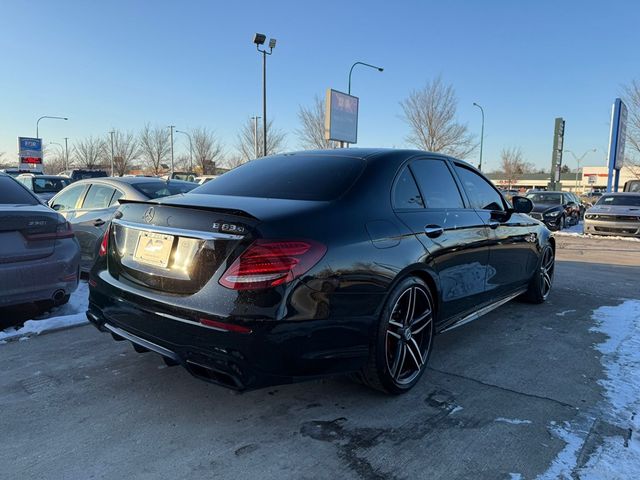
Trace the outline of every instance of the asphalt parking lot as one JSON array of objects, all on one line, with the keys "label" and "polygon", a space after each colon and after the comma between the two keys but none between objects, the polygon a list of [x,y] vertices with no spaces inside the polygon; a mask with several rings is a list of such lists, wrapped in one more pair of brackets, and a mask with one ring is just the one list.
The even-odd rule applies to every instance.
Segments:
[{"label": "asphalt parking lot", "polygon": [[[167,368],[156,354],[136,354],[127,342],[117,343],[88,325],[0,345],[0,429],[2,436],[0,471],[1,478],[154,478],[338,478],[342,479],[461,478],[487,479],[518,478],[581,478],[581,473],[604,442],[629,442],[632,428],[614,420],[607,408],[602,379],[606,376],[596,344],[603,342],[606,336],[594,330],[593,314],[601,308],[618,306],[628,299],[640,299],[640,243],[559,236],[555,286],[549,301],[539,307],[513,301],[477,321],[439,336],[428,370],[418,387],[401,397],[385,396],[339,378],[236,394],[192,378],[181,368]],[[571,431],[579,440],[572,459],[563,454],[570,442],[562,432]],[[608,478],[635,478],[624,473]]]}]

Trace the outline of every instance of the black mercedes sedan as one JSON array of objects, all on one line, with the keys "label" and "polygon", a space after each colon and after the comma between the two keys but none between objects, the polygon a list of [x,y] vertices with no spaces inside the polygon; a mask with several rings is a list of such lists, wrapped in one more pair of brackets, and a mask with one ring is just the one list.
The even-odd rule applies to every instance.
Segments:
[{"label": "black mercedes sedan", "polygon": [[111,333],[114,339],[131,341],[137,351],[158,352],[168,364],[180,364],[198,378],[240,390],[346,373],[374,388],[393,394],[405,392],[416,384],[426,367],[436,334],[474,320],[519,295],[536,304],[544,301],[550,292],[554,271],[555,242],[547,228],[527,215],[533,206],[530,200],[515,196],[512,207],[483,175],[467,163],[441,155],[412,150],[340,149],[286,154],[256,159],[186,194],[145,201],[123,201],[103,239],[98,258],[90,274],[89,320],[100,330]]}]

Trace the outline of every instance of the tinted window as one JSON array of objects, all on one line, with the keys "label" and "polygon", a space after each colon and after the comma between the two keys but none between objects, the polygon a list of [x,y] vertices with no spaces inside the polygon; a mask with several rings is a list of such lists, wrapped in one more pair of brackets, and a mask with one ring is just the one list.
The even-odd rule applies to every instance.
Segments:
[{"label": "tinted window", "polygon": [[53,193],[58,192],[68,185],[70,184],[70,180],[62,178],[55,178],[47,177],[43,178],[33,177],[33,191],[36,193]]},{"label": "tinted window", "polygon": [[114,188],[108,186],[97,184],[92,184],[84,200],[82,207],[84,209],[90,209],[107,208],[109,205],[114,192]]},{"label": "tinted window", "polygon": [[485,179],[475,172],[463,166],[456,164],[455,169],[468,195],[472,208],[488,210],[503,210],[504,206],[502,198],[495,188]]},{"label": "tinted window", "polygon": [[37,199],[18,183],[10,177],[0,176],[0,204],[7,204],[36,205],[39,203]]},{"label": "tinted window", "polygon": [[52,206],[58,206],[57,210],[73,210],[80,196],[84,192],[86,185],[77,185],[64,190],[56,197],[54,202],[52,202]]},{"label": "tinted window", "polygon": [[427,208],[463,208],[464,206],[459,190],[451,173],[444,161],[438,160],[420,160],[410,164],[420,187]]},{"label": "tinted window", "polygon": [[194,183],[179,181],[171,181],[167,182],[161,180],[157,181],[133,184],[131,186],[147,197],[153,199],[183,193],[187,193],[199,185]]},{"label": "tinted window", "polygon": [[345,157],[292,155],[293,156],[278,156],[255,160],[234,169],[217,178],[214,182],[208,182],[200,187],[193,193],[272,198],[327,201],[339,197],[352,185],[364,167],[364,160]]},{"label": "tinted window", "polygon": [[412,174],[406,166],[398,178],[394,188],[394,207],[398,209],[417,208],[423,208],[424,204]]},{"label": "tinted window", "polygon": [[530,199],[533,203],[545,203],[561,205],[562,201],[562,194],[558,193],[533,193],[525,196]]},{"label": "tinted window", "polygon": [[107,173],[105,171],[97,170],[78,170],[72,172],[71,177],[75,181],[83,179],[107,177]]},{"label": "tinted window", "polygon": [[610,195],[603,195],[598,201],[595,205],[601,206],[605,205],[628,206],[640,207],[640,195],[636,196],[634,195],[622,195],[618,196]]}]

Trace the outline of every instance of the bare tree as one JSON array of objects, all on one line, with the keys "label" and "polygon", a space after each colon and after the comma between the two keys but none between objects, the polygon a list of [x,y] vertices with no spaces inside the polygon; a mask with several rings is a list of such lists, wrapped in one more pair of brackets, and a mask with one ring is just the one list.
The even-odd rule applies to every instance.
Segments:
[{"label": "bare tree", "polygon": [[[253,120],[250,117],[242,127],[238,135],[237,144],[237,149],[243,159],[247,161],[255,158],[255,139],[256,139]],[[269,155],[281,152],[285,147],[285,133],[275,128],[272,120],[267,122],[267,155]],[[258,156],[263,156],[263,130],[259,125],[257,136]]]},{"label": "bare tree", "polygon": [[89,136],[77,142],[73,148],[73,156],[75,165],[82,168],[93,169],[103,166],[107,154],[106,145],[103,139],[97,137]]},{"label": "bare tree", "polygon": [[501,170],[508,182],[508,188],[510,189],[513,183],[517,180],[520,175],[527,173],[531,173],[535,170],[535,166],[531,163],[525,161],[520,148],[512,147],[508,148],[503,148],[500,155],[500,166]]},{"label": "bare tree", "polygon": [[412,91],[408,97],[400,102],[404,115],[404,119],[410,126],[410,134],[405,138],[409,143],[421,149],[433,152],[439,152],[459,158],[466,158],[474,151],[477,145],[467,126],[456,122],[457,100],[453,86],[444,84],[442,79],[439,75],[433,81],[429,82],[421,89]]},{"label": "bare tree", "polygon": [[43,149],[44,160],[43,163],[43,169],[45,174],[57,174],[65,170],[65,152],[62,146],[56,146],[50,154],[48,146],[44,146]]},{"label": "bare tree", "polygon": [[211,174],[215,173],[216,163],[222,160],[223,149],[222,146],[214,133],[205,128],[197,128],[191,131],[191,137],[193,141],[193,157],[196,166],[200,168],[203,175]]},{"label": "bare tree", "polygon": [[338,142],[326,140],[325,135],[325,101],[316,94],[312,105],[308,107],[299,106],[298,114],[298,119],[300,123],[300,128],[295,131],[304,149],[324,149],[337,148]]},{"label": "bare tree", "polygon": [[139,139],[140,154],[147,168],[156,176],[163,171],[162,164],[167,162],[171,149],[169,134],[166,129],[158,127],[152,127],[147,123],[140,134]]},{"label": "bare tree", "polygon": [[231,153],[233,154],[226,155],[223,160],[222,163],[226,168],[233,169],[249,161],[239,153]]},{"label": "bare tree", "polygon": [[[134,133],[115,130],[113,137],[113,153],[114,173],[118,176],[122,176],[130,170],[134,162],[140,155],[141,151],[139,143]],[[106,138],[108,143],[107,147],[109,155],[111,154],[110,150],[111,146],[110,144],[111,140],[110,136]]]},{"label": "bare tree", "polygon": [[640,81],[632,80],[630,84],[626,85],[623,90],[623,99],[628,109],[625,151],[625,164],[635,177],[640,179]]}]

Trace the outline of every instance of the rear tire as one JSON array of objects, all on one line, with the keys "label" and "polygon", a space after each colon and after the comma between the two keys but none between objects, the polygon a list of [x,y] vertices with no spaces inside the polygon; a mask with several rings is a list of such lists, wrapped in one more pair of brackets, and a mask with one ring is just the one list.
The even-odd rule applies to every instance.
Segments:
[{"label": "rear tire", "polygon": [[530,303],[539,304],[544,302],[548,297],[550,293],[553,281],[555,266],[555,255],[553,249],[550,245],[546,245],[543,249],[539,266],[530,282],[528,289],[523,295],[523,298]]},{"label": "rear tire", "polygon": [[433,299],[430,289],[426,283],[415,277],[408,277],[399,283],[392,291],[380,316],[370,350],[369,361],[358,376],[365,385],[390,394],[400,394],[409,391],[419,380],[426,368],[433,344],[435,311]]}]

